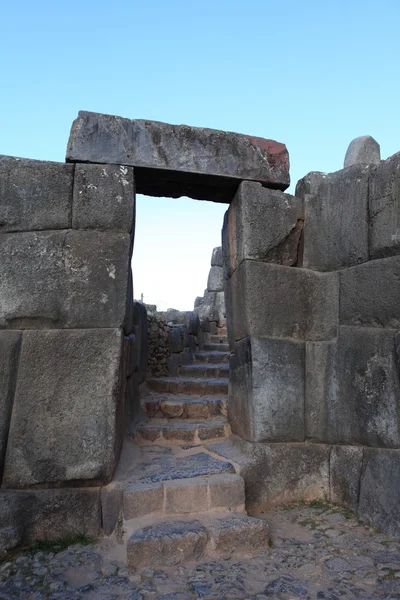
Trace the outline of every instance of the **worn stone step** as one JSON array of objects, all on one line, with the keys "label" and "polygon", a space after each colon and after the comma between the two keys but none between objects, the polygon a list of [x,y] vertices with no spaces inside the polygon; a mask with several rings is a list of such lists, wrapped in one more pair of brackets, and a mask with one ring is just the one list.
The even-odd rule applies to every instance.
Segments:
[{"label": "worn stone step", "polygon": [[207,342],[203,344],[203,351],[212,351],[210,352],[219,351],[229,353],[229,345],[226,343],[215,343]]},{"label": "worn stone step", "polygon": [[229,352],[225,352],[217,351],[211,352],[202,351],[195,354],[195,359],[200,362],[205,363],[214,364],[226,362],[229,360]]},{"label": "worn stone step", "polygon": [[180,375],[184,377],[192,377],[197,378],[201,377],[208,378],[218,378],[229,377],[229,366],[227,363],[215,364],[194,364],[185,366],[180,368]]},{"label": "worn stone step", "polygon": [[177,394],[159,394],[155,394],[144,399],[142,405],[145,413],[151,418],[180,418],[203,419],[220,415],[227,416],[227,396],[204,396]]},{"label": "worn stone step", "polygon": [[207,342],[211,343],[222,344],[228,344],[228,338],[226,334],[223,335],[219,334],[209,334],[207,337]]},{"label": "worn stone step", "polygon": [[223,473],[204,477],[197,477],[181,479],[174,479],[152,483],[130,483],[125,487],[123,495],[123,504],[124,518],[128,520],[154,513],[167,515],[199,513],[214,510],[228,510],[237,512],[244,511],[245,501],[245,495],[244,480],[238,475],[230,473]]},{"label": "worn stone step", "polygon": [[228,394],[228,378],[210,379],[200,378],[196,379],[191,377],[161,377],[159,378],[152,378],[147,380],[147,386],[150,390],[161,393],[184,394],[209,395],[212,394]]},{"label": "worn stone step", "polygon": [[254,551],[264,548],[268,548],[269,530],[266,521],[250,517],[244,514],[230,514],[222,517],[212,518],[198,518],[190,520],[176,519],[163,520],[157,523],[138,529],[132,533],[127,544],[127,561],[129,569],[136,570],[146,567],[160,567],[177,565],[209,555],[216,551],[230,553],[234,551]]},{"label": "worn stone step", "polygon": [[230,434],[230,428],[227,420],[223,417],[216,417],[202,420],[198,419],[152,419],[147,423],[139,425],[135,433],[135,437],[140,440],[158,444],[173,443],[199,445],[208,440],[224,438]]}]

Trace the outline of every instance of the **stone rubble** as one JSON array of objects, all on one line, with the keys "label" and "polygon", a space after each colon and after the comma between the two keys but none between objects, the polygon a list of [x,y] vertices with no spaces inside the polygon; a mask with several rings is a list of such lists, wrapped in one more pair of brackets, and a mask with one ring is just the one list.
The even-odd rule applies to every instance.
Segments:
[{"label": "stone rubble", "polygon": [[271,538],[270,545],[257,552],[236,554],[220,553],[210,558],[162,569],[148,567],[131,574],[102,541],[97,545],[73,545],[64,551],[26,552],[7,558],[0,566],[0,600],[120,600],[146,600],[150,599],[169,600],[203,599],[290,600],[301,598],[312,600],[398,600],[400,596],[400,541],[379,533],[372,528],[361,526],[349,511],[318,503],[277,509],[258,516],[265,518],[270,526]]}]

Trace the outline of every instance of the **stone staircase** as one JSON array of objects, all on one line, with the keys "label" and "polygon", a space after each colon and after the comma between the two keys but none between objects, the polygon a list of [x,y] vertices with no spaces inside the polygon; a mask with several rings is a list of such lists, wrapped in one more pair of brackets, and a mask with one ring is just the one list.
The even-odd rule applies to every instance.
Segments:
[{"label": "stone staircase", "polygon": [[245,511],[245,484],[232,463],[214,455],[205,447],[205,443],[227,438],[231,433],[227,418],[229,367],[228,362],[229,352],[226,336],[210,336],[200,352],[196,354],[194,364],[180,368],[179,377],[154,378],[147,381],[149,393],[143,400],[143,407],[148,419],[137,427],[133,441],[129,440],[125,447],[121,463],[119,478],[122,483],[123,513],[128,567],[133,570],[142,568],[175,565],[206,556],[212,556],[240,551],[252,551],[268,545],[268,526],[266,521],[249,517]]}]

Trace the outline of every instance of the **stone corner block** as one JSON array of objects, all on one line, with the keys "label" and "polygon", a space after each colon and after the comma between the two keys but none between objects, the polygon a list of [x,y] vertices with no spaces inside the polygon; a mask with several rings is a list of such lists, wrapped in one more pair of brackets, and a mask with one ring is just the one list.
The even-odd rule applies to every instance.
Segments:
[{"label": "stone corner block", "polygon": [[74,166],[69,164],[26,159],[0,155],[0,232],[9,232],[66,229],[71,228],[73,178]]},{"label": "stone corner block", "polygon": [[35,485],[51,484],[80,481],[97,483],[107,483],[111,480],[118,458],[117,451],[122,433],[119,426],[123,401],[121,381],[122,351],[122,332],[118,329],[93,329],[89,330],[73,330],[27,331],[23,334],[17,383],[8,441],[4,473],[3,486],[9,488],[24,488]]},{"label": "stone corner block", "polygon": [[73,200],[73,211],[72,228],[79,229],[115,230],[131,233],[134,228],[135,220],[135,193],[133,168],[121,165],[77,164],[75,168]]}]

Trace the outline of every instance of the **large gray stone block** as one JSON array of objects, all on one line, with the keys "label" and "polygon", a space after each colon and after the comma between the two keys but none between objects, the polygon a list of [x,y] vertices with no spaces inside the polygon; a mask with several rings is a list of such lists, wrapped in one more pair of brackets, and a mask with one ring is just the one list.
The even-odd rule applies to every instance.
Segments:
[{"label": "large gray stone block", "polygon": [[309,439],[321,442],[337,444],[359,444],[382,447],[398,447],[400,443],[400,402],[399,365],[395,345],[395,330],[367,329],[341,326],[338,341],[307,343],[306,352],[306,434]]},{"label": "large gray stone block", "polygon": [[235,343],[235,351],[230,360],[229,403],[229,419],[233,432],[245,439],[254,442],[304,441],[304,386],[305,352],[304,343],[278,339],[270,339],[252,336]]},{"label": "large gray stone block", "polygon": [[330,461],[330,499],[332,503],[347,507],[355,511],[357,510],[362,462],[363,458],[363,446],[334,446],[331,448]]},{"label": "large gray stone block", "polygon": [[123,339],[122,332],[117,329],[99,329],[95,330],[80,330],[26,331],[23,335],[17,384],[10,427],[4,473],[3,486],[10,488],[22,488],[33,485],[82,481],[107,482],[111,479],[118,458],[119,424],[123,400],[121,386],[122,350]]},{"label": "large gray stone block", "polygon": [[400,289],[400,255],[383,259],[371,261],[365,264],[340,271],[340,324],[380,328],[385,327],[396,328],[400,327],[400,309],[399,305]]},{"label": "large gray stone block", "polygon": [[223,267],[223,259],[222,248],[221,246],[213,249],[211,261],[211,266],[214,266]]},{"label": "large gray stone block", "polygon": [[299,181],[296,187],[296,196],[304,200],[305,223],[303,237],[303,267],[320,271],[331,271],[367,261],[369,256],[368,245],[368,186],[370,167],[356,166],[330,174],[312,172]]},{"label": "large gray stone block", "polygon": [[244,259],[257,260],[291,266],[298,264],[299,254],[299,243],[303,227],[303,201],[291,195],[274,190],[267,189],[256,183],[242,181],[225,217],[222,233],[222,242],[225,277],[229,277]]},{"label": "large gray stone block", "polygon": [[337,273],[317,273],[312,271],[249,260],[244,260],[231,277],[231,289],[227,289],[227,306],[231,303],[233,333],[236,341],[248,335],[299,339],[322,340],[336,337],[339,305],[339,289]]},{"label": "large gray stone block", "polygon": [[217,292],[223,290],[223,268],[218,266],[212,266],[209,272],[208,280],[207,285],[207,290],[210,292]]},{"label": "large gray stone block", "polygon": [[400,254],[400,153],[397,153],[388,159],[382,162],[371,172],[369,190],[370,247],[370,258],[378,258]]},{"label": "large gray stone block", "polygon": [[365,448],[361,478],[358,514],[359,519],[370,523],[387,534],[398,538],[400,534],[400,451],[380,449]]},{"label": "large gray stone block", "polygon": [[119,327],[126,321],[127,297],[129,288],[131,241],[129,234],[109,232],[103,233],[95,231],[60,231],[53,232],[11,233],[0,237],[0,252],[2,271],[0,286],[0,328],[27,329]]},{"label": "large gray stone block", "polygon": [[135,219],[135,197],[133,168],[122,165],[77,164],[75,168],[73,202],[73,211],[72,228],[79,229],[114,230],[130,233],[134,229]]},{"label": "large gray stone block", "polygon": [[6,156],[0,156],[0,232],[66,229],[71,227],[73,178],[74,166],[61,163],[49,162],[25,159]]},{"label": "large gray stone block", "polygon": [[135,166],[137,193],[149,195],[178,197],[183,195],[195,198],[226,202],[230,202],[239,182],[246,179],[258,181],[269,187],[285,189],[289,186],[289,158],[285,145],[271,140],[222,131],[142,120],[131,120],[115,116],[80,111],[72,126],[67,151],[67,162],[109,163]]},{"label": "large gray stone block", "polygon": [[361,136],[352,140],[346,152],[344,163],[344,168],[360,164],[379,164],[380,160],[380,147],[377,141],[370,136]]},{"label": "large gray stone block", "polygon": [[19,356],[22,334],[18,331],[1,331],[0,334],[0,483],[1,481],[7,443],[9,426],[17,377]]}]

